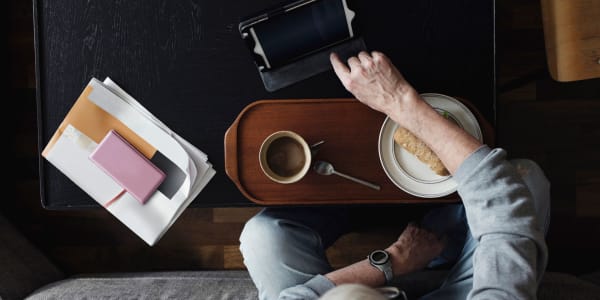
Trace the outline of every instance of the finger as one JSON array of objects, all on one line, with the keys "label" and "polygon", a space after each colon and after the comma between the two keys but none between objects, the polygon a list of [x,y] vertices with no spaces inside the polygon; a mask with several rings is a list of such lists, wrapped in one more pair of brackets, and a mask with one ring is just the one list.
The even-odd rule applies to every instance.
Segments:
[{"label": "finger", "polygon": [[346,82],[350,72],[350,69],[340,60],[339,56],[335,53],[331,53],[330,58],[331,63],[334,70],[334,71],[340,80],[344,83]]},{"label": "finger", "polygon": [[360,61],[363,65],[368,65],[372,63],[372,58],[367,52],[363,51],[362,51],[358,54],[358,57]]},{"label": "finger", "polygon": [[410,221],[407,225],[407,227],[415,227],[415,228],[419,226],[417,222],[413,221]]},{"label": "finger", "polygon": [[358,58],[353,56],[348,59],[348,64],[350,67],[351,71],[355,69],[359,69],[361,66],[360,62]]},{"label": "finger", "polygon": [[378,51],[373,51],[372,50],[371,55],[374,61],[387,61],[389,60],[386,55]]},{"label": "finger", "polygon": [[414,233],[418,231],[419,230],[419,226],[417,222],[412,221],[408,223],[405,229],[405,231],[412,233]]}]

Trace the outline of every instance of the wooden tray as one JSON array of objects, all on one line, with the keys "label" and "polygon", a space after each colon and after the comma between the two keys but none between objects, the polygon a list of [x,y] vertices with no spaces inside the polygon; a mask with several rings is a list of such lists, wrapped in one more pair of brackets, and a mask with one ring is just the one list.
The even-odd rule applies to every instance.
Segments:
[{"label": "wooden tray", "polygon": [[[421,198],[408,194],[397,187],[389,180],[380,163],[378,152],[378,139],[380,130],[386,116],[353,99],[289,99],[284,100],[262,100],[251,103],[241,112],[225,134],[225,171],[229,177],[249,200],[261,205],[369,204],[454,202],[459,200],[457,192],[441,198]],[[280,184],[272,182],[263,174],[259,164],[258,154],[261,143],[269,134],[281,130],[292,130],[303,136],[309,144],[325,140],[313,159],[329,160],[337,170],[380,185],[382,190],[377,191],[337,176],[325,176],[316,174],[312,169],[301,181],[291,184]],[[461,99],[471,110],[478,119],[486,143],[492,146],[494,136],[492,127],[470,103]]]}]

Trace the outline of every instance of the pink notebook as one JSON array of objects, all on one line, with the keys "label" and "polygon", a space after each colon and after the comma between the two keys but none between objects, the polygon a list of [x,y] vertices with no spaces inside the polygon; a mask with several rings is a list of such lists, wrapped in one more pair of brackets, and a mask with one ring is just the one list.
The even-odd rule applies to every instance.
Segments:
[{"label": "pink notebook", "polygon": [[125,189],[129,193],[141,203],[144,204],[156,190],[165,178],[166,175],[115,131],[111,130],[103,139],[90,156],[90,158],[95,164],[109,175]]}]

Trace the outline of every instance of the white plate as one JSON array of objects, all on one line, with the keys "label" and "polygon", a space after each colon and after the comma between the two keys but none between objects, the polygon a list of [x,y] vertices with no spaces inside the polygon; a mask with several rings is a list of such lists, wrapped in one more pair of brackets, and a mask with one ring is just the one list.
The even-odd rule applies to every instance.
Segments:
[{"label": "white plate", "polygon": [[[436,174],[424,163],[394,142],[393,136],[398,126],[395,122],[388,117],[385,120],[380,130],[378,150],[381,163],[385,172],[392,182],[398,187],[408,193],[419,197],[428,198],[435,198],[445,196],[456,191],[457,184],[451,176],[440,176]],[[420,94],[435,110],[447,112],[451,118],[455,120],[461,127],[482,142],[482,135],[481,130],[476,118],[466,106],[456,99],[445,95],[432,93]]]}]

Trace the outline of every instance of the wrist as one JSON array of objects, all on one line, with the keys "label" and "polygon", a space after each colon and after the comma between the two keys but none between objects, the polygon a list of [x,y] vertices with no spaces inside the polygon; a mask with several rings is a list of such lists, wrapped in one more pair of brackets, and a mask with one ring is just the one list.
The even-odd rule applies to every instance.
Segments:
[{"label": "wrist", "polygon": [[411,130],[409,127],[413,125],[417,121],[416,119],[419,115],[419,111],[423,109],[423,104],[427,104],[413,88],[409,88],[402,91],[396,92],[392,103],[386,112],[386,114],[392,119],[401,126]]},{"label": "wrist", "polygon": [[401,245],[395,245],[395,244],[385,249],[390,255],[390,259],[392,263],[392,268],[394,276],[397,276],[409,273],[407,269],[406,254],[405,256]]}]

